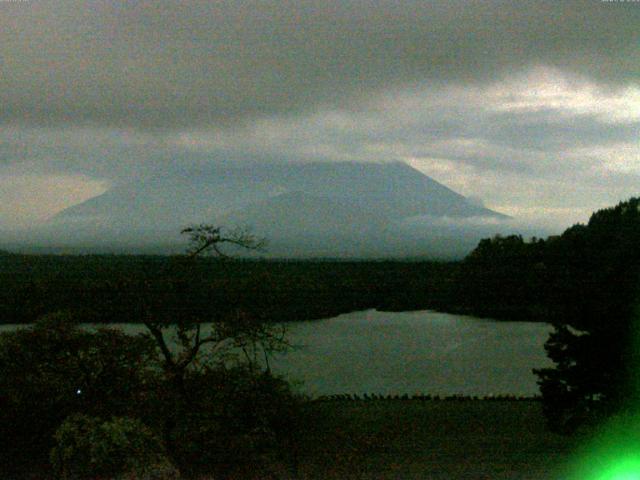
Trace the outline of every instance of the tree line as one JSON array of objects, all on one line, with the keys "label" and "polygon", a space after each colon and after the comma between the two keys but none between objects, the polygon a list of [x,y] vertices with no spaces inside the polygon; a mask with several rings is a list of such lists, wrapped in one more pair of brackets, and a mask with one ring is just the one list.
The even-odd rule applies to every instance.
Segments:
[{"label": "tree line", "polygon": [[[352,311],[373,308],[385,310],[407,310],[431,308],[440,303],[453,270],[454,263],[429,261],[322,261],[197,258],[190,261],[181,256],[91,255],[77,256],[0,254],[0,323],[9,324],[32,323],[42,315],[62,310],[75,312],[93,323],[139,323],[138,299],[145,296],[158,315],[185,314],[202,317],[203,321],[225,316],[239,308],[267,317],[276,322],[299,321],[330,317]],[[190,264],[185,270],[185,261]]]},{"label": "tree line", "polygon": [[478,246],[462,263],[450,298],[461,311],[498,318],[513,320],[519,319],[545,321],[553,324],[554,329],[544,346],[555,367],[536,370],[547,416],[552,427],[562,431],[571,431],[585,423],[597,421],[623,409],[637,408],[640,393],[637,372],[640,366],[638,309],[640,270],[640,199],[633,198],[615,206],[594,212],[586,225],[574,225],[558,236],[527,241],[517,235],[482,240]]}]

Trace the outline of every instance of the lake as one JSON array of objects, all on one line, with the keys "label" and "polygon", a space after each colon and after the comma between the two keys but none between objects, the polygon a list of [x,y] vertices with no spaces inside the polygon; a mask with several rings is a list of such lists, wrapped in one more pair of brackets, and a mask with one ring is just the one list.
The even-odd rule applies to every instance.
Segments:
[{"label": "lake", "polygon": [[[346,393],[391,394],[485,395],[500,394],[533,395],[538,393],[536,378],[530,370],[553,365],[546,356],[543,346],[552,327],[548,324],[524,322],[506,322],[427,311],[401,312],[381,312],[370,310],[345,314],[329,319],[288,324],[288,339],[299,348],[272,360],[272,369],[292,381],[299,382],[297,389],[312,396]],[[144,331],[143,325],[121,325],[126,332]],[[16,327],[2,326],[0,331]]]}]

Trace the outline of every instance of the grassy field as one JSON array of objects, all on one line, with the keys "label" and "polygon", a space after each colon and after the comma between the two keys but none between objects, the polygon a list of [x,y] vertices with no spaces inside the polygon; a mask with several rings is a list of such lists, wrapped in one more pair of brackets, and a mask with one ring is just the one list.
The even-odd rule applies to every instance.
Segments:
[{"label": "grassy field", "polygon": [[426,401],[376,400],[367,402],[339,401],[313,402],[305,407],[305,429],[294,450],[298,458],[297,473],[285,476],[302,479],[416,479],[426,480],[485,479],[533,480],[562,479],[561,471],[577,439],[553,434],[546,430],[540,403],[534,400],[512,401],[505,400],[477,401]]}]

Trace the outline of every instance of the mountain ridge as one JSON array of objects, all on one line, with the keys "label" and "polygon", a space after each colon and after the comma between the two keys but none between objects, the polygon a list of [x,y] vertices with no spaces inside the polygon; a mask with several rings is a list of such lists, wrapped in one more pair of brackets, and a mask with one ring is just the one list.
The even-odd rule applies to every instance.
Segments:
[{"label": "mountain ridge", "polygon": [[[426,236],[458,235],[460,231],[444,230],[435,220],[445,218],[455,221],[478,217],[501,221],[510,217],[477,204],[412,167],[400,162],[380,163],[332,162],[301,164],[219,164],[171,175],[160,175],[115,186],[100,195],[68,208],[54,216],[49,223],[51,228],[61,227],[82,237],[91,232],[91,239],[113,237],[129,243],[144,242],[171,232],[177,232],[186,225],[196,223],[209,223],[232,226],[239,225],[251,227],[259,236],[265,236],[283,252],[287,250],[313,255],[313,245],[322,245],[324,255],[331,255],[330,245],[356,256],[359,247],[393,256],[393,248],[404,250],[400,245],[416,245],[427,230],[433,230]],[[428,227],[420,233],[407,227],[407,219],[424,219]],[[338,245],[339,241],[354,245]]]}]

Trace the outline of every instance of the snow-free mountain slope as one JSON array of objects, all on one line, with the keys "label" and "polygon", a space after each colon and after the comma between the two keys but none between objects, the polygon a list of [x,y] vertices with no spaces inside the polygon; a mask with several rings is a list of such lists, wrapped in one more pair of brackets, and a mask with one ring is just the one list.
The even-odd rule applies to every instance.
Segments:
[{"label": "snow-free mountain slope", "polygon": [[404,163],[345,163],[274,164],[218,164],[209,167],[171,175],[159,175],[148,179],[117,185],[103,194],[60,212],[50,222],[50,228],[63,228],[72,238],[81,239],[91,232],[90,239],[101,238],[106,242],[126,239],[128,244],[145,243],[193,223],[210,223],[247,226],[278,244],[313,255],[311,246],[316,244],[329,245],[323,238],[354,239],[357,245],[366,245],[368,249],[378,250],[376,241],[387,245],[379,251],[387,251],[402,243],[404,236],[411,236],[411,246],[420,241],[406,228],[417,221],[428,223],[428,236],[442,236],[438,221],[445,218],[448,223],[477,218],[487,218],[497,221],[506,220],[506,216],[480,206]]}]

